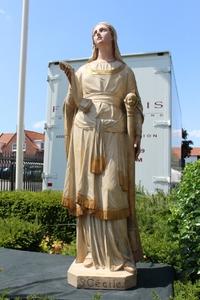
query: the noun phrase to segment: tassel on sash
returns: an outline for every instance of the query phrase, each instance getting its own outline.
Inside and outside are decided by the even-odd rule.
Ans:
[[[94,136],[93,147],[91,157],[91,162],[90,169],[91,173],[97,174],[97,175],[102,173],[105,169],[106,165],[106,161],[104,145],[102,133],[102,127],[101,120],[99,119],[97,119],[96,127],[94,131]]]

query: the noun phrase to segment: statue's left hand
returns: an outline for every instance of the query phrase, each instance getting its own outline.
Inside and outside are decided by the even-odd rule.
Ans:
[[[62,71],[64,71],[64,72],[66,75],[70,83],[71,83],[72,73],[73,73],[73,69],[70,64],[69,64],[65,62],[59,62],[59,66]]]
[[[136,136],[135,139],[134,143],[135,153],[135,160],[137,160],[139,156],[141,148],[140,150],[141,138],[140,136]]]

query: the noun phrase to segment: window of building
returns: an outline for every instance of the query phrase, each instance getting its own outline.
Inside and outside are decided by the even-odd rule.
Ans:
[[[34,140],[34,141],[37,146],[39,150],[44,150],[44,142],[41,140]]]
[[[16,143],[13,143],[12,146],[12,152],[16,152],[17,148],[17,147]],[[23,146],[23,151],[26,151],[26,143],[24,143]]]

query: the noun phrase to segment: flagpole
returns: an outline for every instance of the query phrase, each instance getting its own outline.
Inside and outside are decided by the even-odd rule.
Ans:
[[[18,93],[18,105],[17,128],[17,137],[16,160],[16,174],[15,189],[18,190],[22,190],[23,188],[23,155],[24,133],[24,117],[25,95],[25,91],[26,69],[27,48],[28,32],[28,16],[29,0],[23,0],[22,13],[21,37],[20,54],[19,76]]]

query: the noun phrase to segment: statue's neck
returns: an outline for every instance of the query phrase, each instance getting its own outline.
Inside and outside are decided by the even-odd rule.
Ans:
[[[112,48],[108,47],[109,48],[105,47],[104,48],[100,48],[98,52],[98,55],[97,60],[104,60],[109,62],[110,61],[114,61],[115,59],[113,55]]]

